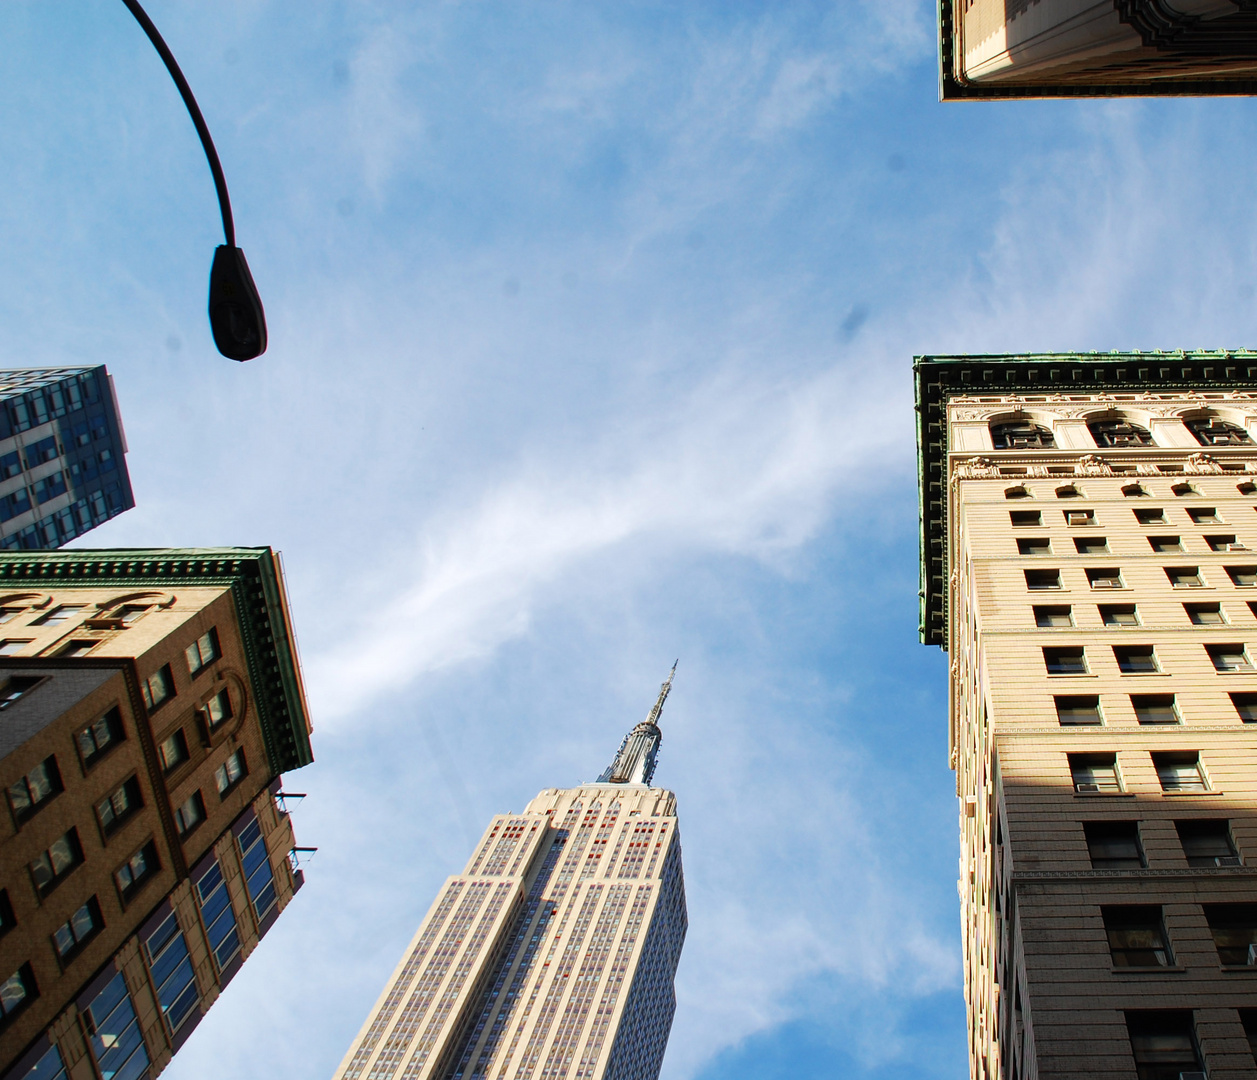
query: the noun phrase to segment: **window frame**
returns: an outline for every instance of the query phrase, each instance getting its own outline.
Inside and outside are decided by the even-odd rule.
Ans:
[[[201,635],[191,644],[184,649],[184,654],[190,677],[194,678],[206,670],[217,660],[221,658],[222,654],[216,627],[212,627]],[[193,656],[194,652],[198,661],[194,668],[193,664]]]
[[[141,691],[147,711],[151,714],[177,695],[171,666],[168,662],[163,665],[150,675],[141,680]],[[163,693],[159,699],[154,693],[154,685],[162,687]]]
[[[118,705],[114,705],[85,728],[79,730],[75,736],[75,744],[85,770],[91,768],[109,753],[127,739],[126,729],[123,722],[121,709]],[[100,745],[95,734],[96,725],[105,723],[105,730],[109,732],[110,739],[104,746]],[[83,741],[85,735],[91,737],[94,748],[91,753],[85,752]]]

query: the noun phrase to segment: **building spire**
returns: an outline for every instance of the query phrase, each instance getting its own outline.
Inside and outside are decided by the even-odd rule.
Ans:
[[[646,720],[638,724],[625,738],[613,762],[598,779],[598,783],[632,783],[649,785],[653,776],[659,746],[662,740],[662,734],[657,722],[670,692],[677,665],[675,661],[668,677],[661,687],[659,695]]]

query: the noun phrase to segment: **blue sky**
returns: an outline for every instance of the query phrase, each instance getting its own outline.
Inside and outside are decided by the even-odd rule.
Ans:
[[[284,551],[314,717],[316,764],[291,777],[300,842],[318,847],[303,891],[167,1071],[169,1078],[330,1076],[445,875],[458,871],[491,814],[518,809],[539,790],[596,777],[679,655],[657,780],[679,793],[691,927],[678,978],[679,1007],[663,1072],[667,1080],[964,1077],[953,776],[945,766],[945,656],[916,643],[916,515],[910,361],[919,352],[1251,346],[1256,339],[1257,205],[1251,195],[1257,115],[1249,100],[937,104],[931,4],[920,0],[765,3],[150,2],[203,107],[228,174],[239,233],[269,313],[269,353],[241,366],[214,353],[204,312],[208,264],[220,237],[211,181],[183,106],[146,40],[115,0],[7,0],[0,8],[0,236],[0,363],[108,363],[124,408],[138,508],[87,537],[87,546],[270,544]]]

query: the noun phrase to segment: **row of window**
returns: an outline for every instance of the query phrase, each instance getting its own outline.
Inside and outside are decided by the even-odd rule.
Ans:
[[[1071,753],[1067,755],[1074,791],[1079,794],[1121,794],[1125,789],[1116,751],[1095,753]],[[1150,756],[1162,790],[1166,792],[1204,792],[1212,790],[1207,773],[1197,751],[1173,751],[1169,752],[1152,752]]]
[[[1149,430],[1121,415],[1089,420],[1086,425],[1098,448],[1130,448],[1156,445]],[[1051,430],[1028,420],[992,423],[990,429],[995,449],[1039,449],[1055,448],[1054,436]],[[1182,422],[1201,446],[1251,445],[1253,441],[1246,429],[1224,420],[1214,414],[1205,414],[1200,416],[1183,418]]]
[[[94,372],[70,377],[53,385],[29,391],[24,395],[8,400],[0,411],[0,439],[10,437],[15,432],[21,432],[81,409],[85,405],[99,402],[101,397]]]
[[[1054,496],[1059,499],[1083,498],[1085,494],[1076,482],[1069,481],[1054,487]],[[1122,485],[1119,490],[1124,497],[1140,498],[1151,497],[1152,493],[1139,481],[1131,481]],[[1170,485],[1170,492],[1177,497],[1201,496],[1202,492],[1187,480],[1181,480]],[[1035,494],[1023,483],[1017,483],[1003,490],[1005,498],[1010,500],[1033,499]],[[1237,493],[1246,496],[1257,494],[1257,484],[1249,479],[1236,484]],[[1054,476],[1058,479],[1075,474],[1072,466],[1048,469],[1049,476]],[[1181,475],[1183,469],[1160,466],[1162,475]],[[1245,471],[1241,465],[1228,466],[1223,465],[1224,472],[1236,473]],[[1000,469],[1001,475],[1021,475],[1025,470]],[[1121,470],[1113,469],[1115,474]]]
[[[1082,823],[1090,860],[1094,869],[1139,869],[1148,867],[1138,821],[1091,821]],[[1229,821],[1224,819],[1190,819],[1173,822],[1188,866],[1198,868],[1236,867],[1244,865],[1234,840]]]
[[[1175,959],[1160,905],[1139,904],[1135,905],[1101,905],[1101,912],[1114,968],[1151,968],[1175,966]],[[1221,964],[1226,967],[1241,966],[1257,966],[1257,904],[1221,903],[1202,905]]]
[[[1119,567],[1085,567],[1084,571],[1090,589],[1122,589],[1127,588]],[[1063,588],[1060,568],[1040,569],[1027,568],[1023,571],[1027,588],[1034,591],[1059,590]],[[1198,566],[1162,567],[1170,585],[1174,588],[1203,588],[1208,585]],[[1231,583],[1236,587],[1247,588],[1257,587],[1257,565],[1230,565],[1222,567]]]
[[[1099,604],[1096,609],[1102,624],[1106,627],[1137,627],[1142,625],[1137,604]],[[1221,604],[1217,602],[1183,603],[1184,611],[1191,625],[1206,626],[1230,625],[1230,620]],[[1068,628],[1076,626],[1072,605],[1033,605],[1032,610],[1036,626],[1042,628]],[[1250,601],[1247,606],[1252,614],[1257,618],[1257,601]]]
[[[1070,509],[1062,511],[1064,522],[1070,527],[1091,527],[1099,524],[1093,509]],[[1037,510],[1017,510],[1009,512],[1010,524],[1016,528],[1044,526],[1043,511]],[[1200,525],[1225,524],[1215,507],[1191,507],[1186,510],[1192,524]],[[1132,511],[1139,525],[1145,526],[1170,524],[1164,508],[1142,508]]]
[[[1102,555],[1112,553],[1105,536],[1090,535],[1072,538],[1075,553],[1082,555]],[[1238,541],[1235,534],[1215,534],[1202,537],[1210,552],[1223,553],[1252,550]],[[1050,537],[1015,537],[1018,554],[1040,556],[1053,554]],[[1183,552],[1186,550],[1180,535],[1149,535],[1146,539],[1152,552]]]
[[[1059,646],[1042,648],[1046,670],[1049,675],[1085,675],[1090,673],[1085,646]],[[1112,646],[1112,652],[1120,672],[1124,674],[1150,674],[1163,672],[1153,645]],[[1222,673],[1247,672],[1257,670],[1242,643],[1211,643],[1203,646],[1216,671]]]
[[[1129,701],[1139,723],[1146,725],[1182,724],[1182,715],[1175,694],[1131,694]],[[1095,726],[1104,723],[1100,695],[1055,695],[1054,700],[1058,721],[1062,726]],[[1229,698],[1239,718],[1245,723],[1257,723],[1257,693],[1230,693]]]

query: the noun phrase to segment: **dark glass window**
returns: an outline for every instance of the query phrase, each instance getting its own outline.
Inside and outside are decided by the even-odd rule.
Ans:
[[[192,644],[185,649],[185,655],[188,666],[189,673],[195,675],[220,655],[216,631],[212,629],[201,636]]]
[[[1239,717],[1246,723],[1252,723],[1257,722],[1257,693],[1248,692],[1230,693],[1230,697]]]
[[[149,1063],[141,1033],[123,975],[119,973],[99,991],[85,1011],[86,1028],[89,1034],[89,1044],[100,1075],[116,1080],[134,1080],[143,1074]]]
[[[93,896],[76,910],[67,921],[57,928],[53,934],[53,944],[59,960],[63,966],[79,953],[86,943],[100,931],[104,926],[96,898]]]
[[[1120,780],[1117,771],[1116,756],[1113,752],[1100,754],[1067,754],[1075,791],[1081,793],[1115,794],[1121,791]]]
[[[1176,706],[1175,694],[1144,694],[1142,695],[1131,695],[1131,702],[1140,724],[1180,724],[1181,719]]]
[[[198,1002],[198,997],[192,965],[183,934],[172,911],[145,940],[145,955],[157,993],[163,1017],[171,1034],[175,1033],[192,1014]]]
[[[1074,543],[1077,554],[1107,554],[1109,550],[1105,537],[1074,537]]]
[[[1183,548],[1180,537],[1176,536],[1149,536],[1148,541],[1153,551],[1160,552],[1183,552]]]
[[[1252,670],[1253,666],[1247,655],[1243,645],[1237,644],[1215,644],[1207,645],[1206,650],[1216,670],[1220,672],[1232,672]]]
[[[1192,521],[1197,524],[1211,524],[1222,523],[1218,516],[1215,508],[1201,507],[1189,508],[1187,512]]]
[[[20,823],[25,821],[64,788],[54,755],[46,759],[9,786],[7,794],[15,819]]]
[[[1257,586],[1257,566],[1226,566],[1226,572],[1236,586],[1245,587]]]
[[[57,440],[55,436],[50,436],[26,446],[27,468],[33,469],[44,463],[55,459],[58,455]]]
[[[1160,670],[1152,646],[1114,646],[1113,652],[1120,670],[1127,674],[1154,673]]]
[[[1040,627],[1069,627],[1074,625],[1071,609],[1068,605],[1057,605],[1053,606],[1034,606],[1033,610],[1035,617],[1036,625]]]
[[[216,787],[221,797],[225,797],[247,774],[247,765],[243,749],[239,749],[230,755],[222,765],[215,772]]]
[[[1054,446],[1054,439],[1050,430],[1030,422],[1011,422],[991,425],[991,430],[994,448],[1001,449],[1050,448]]]
[[[1050,555],[1051,551],[1050,540],[1046,537],[1035,537],[1031,538],[1017,538],[1018,553],[1024,555]]]
[[[1086,696],[1058,696],[1054,697],[1059,723],[1063,725],[1096,725],[1101,723],[1099,699],[1095,694]]]
[[[30,964],[23,964],[20,968],[0,984],[0,1029],[8,1026],[9,1022],[38,996],[38,991]]]
[[[150,711],[155,709],[174,694],[174,680],[169,665],[165,665],[143,681],[141,687],[144,700],[147,707]]]
[[[187,799],[175,810],[174,817],[177,830],[181,837],[185,837],[193,831],[199,824],[205,820],[205,808],[199,789]]]
[[[1140,626],[1136,605],[1131,604],[1121,605],[1099,605],[1098,609],[1104,625],[1109,627],[1126,626]]]
[[[1165,572],[1170,583],[1175,588],[1198,588],[1203,587],[1204,583],[1200,575],[1198,567],[1166,567]]]
[[[1184,420],[1185,424],[1201,445],[1207,446],[1230,445],[1250,445],[1252,441],[1245,429],[1213,416]]]
[[[1199,754],[1195,752],[1170,752],[1168,753],[1153,753],[1152,757],[1163,791],[1172,792],[1196,792],[1209,790],[1199,758]]]
[[[1185,604],[1184,608],[1191,622],[1195,625],[1224,625],[1226,620],[1218,603],[1201,603],[1197,604]]]
[[[248,893],[260,923],[277,901],[273,880],[273,872],[258,822],[255,817],[237,836]]]
[[[108,835],[115,831],[135,812],[144,804],[137,778],[132,776],[96,806],[96,812],[103,831]]]
[[[38,892],[43,896],[48,894],[75,868],[84,860],[76,829],[72,828],[29,864],[31,877]]]
[[[1149,431],[1123,418],[1090,421],[1087,425],[1097,445],[1104,448],[1115,447],[1148,446],[1154,445]]]
[[[163,771],[171,772],[189,758],[187,739],[181,727],[169,735],[158,746],[158,756]]]
[[[84,763],[90,764],[97,760],[108,750],[125,738],[120,710],[116,706],[78,734],[77,740]]]
[[[1228,966],[1245,965],[1257,965],[1257,903],[1203,904],[1205,915],[1211,930],[1221,963]]]
[[[1036,527],[1042,525],[1042,518],[1041,511],[1037,510],[1029,510],[1027,511],[1010,511],[1010,521],[1013,527]]]
[[[1104,905],[1101,909],[1112,960],[1114,967],[1145,967],[1170,966],[1173,962],[1163,924],[1161,907],[1157,905]]]
[[[1203,1065],[1194,1034],[1191,1011],[1144,1011],[1126,1011],[1126,1020],[1138,1080],[1179,1080],[1185,1074],[1196,1072],[1203,1074]]]
[[[1083,822],[1084,832],[1092,865],[1096,869],[1137,869],[1147,866],[1139,836],[1138,823],[1133,821]]]
[[[1140,508],[1133,511],[1138,523],[1143,525],[1160,524],[1165,524],[1166,521],[1163,508]]]
[[[1099,568],[1087,568],[1086,573],[1091,589],[1104,589],[1123,588],[1123,583],[1119,569],[1115,567],[1103,567]]]
[[[42,677],[36,676],[12,676],[6,679],[0,680],[0,710],[6,708],[44,681]],[[18,646],[23,646],[30,642],[21,642]]]
[[[1189,867],[1210,867],[1239,866],[1241,862],[1233,842],[1228,821],[1215,819],[1176,820],[1175,824]]]
[[[233,714],[229,692],[224,689],[212,697],[205,703],[204,712],[208,729],[212,731],[227,720],[231,718]]]
[[[115,879],[118,889],[126,901],[139,890],[141,886],[160,869],[155,843],[149,842],[134,853],[115,873]]]
[[[1061,583],[1059,569],[1028,569],[1024,571],[1027,588],[1033,590],[1061,589]]]
[[[213,861],[196,882],[196,893],[210,945],[213,951],[217,968],[220,974],[241,950],[234,912],[222,873],[217,861]]]
[[[1246,546],[1238,541],[1235,534],[1219,534],[1215,535],[1206,535],[1204,539],[1211,550],[1217,552],[1245,551],[1249,550]]]
[[[1046,669],[1049,674],[1087,674],[1087,669],[1083,647],[1044,647],[1043,652]]]

